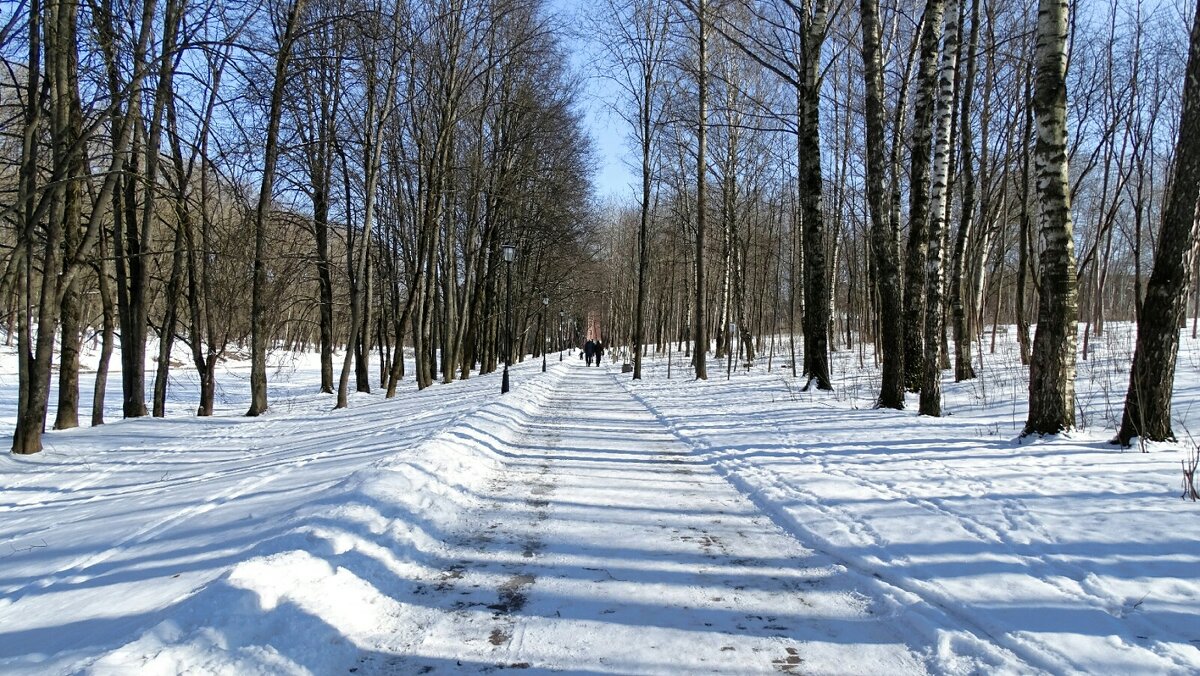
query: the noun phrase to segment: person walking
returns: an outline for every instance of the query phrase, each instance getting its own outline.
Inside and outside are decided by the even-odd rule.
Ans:
[[[595,343],[591,340],[588,340],[584,346],[584,352],[586,359],[586,365],[591,367],[594,357],[597,343]],[[598,364],[598,358],[597,361],[597,366]]]
[[[595,363],[598,368],[600,366],[601,358],[604,348],[603,344],[599,341],[596,341],[593,348]]]

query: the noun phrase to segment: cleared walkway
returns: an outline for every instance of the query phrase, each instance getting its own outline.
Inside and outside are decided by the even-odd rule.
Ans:
[[[448,543],[448,559],[439,579],[419,591],[430,606],[442,611],[418,644],[387,646],[394,659],[365,659],[360,672],[416,673],[521,669],[578,673],[923,673],[925,656],[913,653],[892,603],[862,596],[842,567],[806,549],[703,463],[605,370],[572,365],[565,376],[554,380],[551,399],[517,443],[495,450],[506,459],[505,467],[489,484],[480,510]]]

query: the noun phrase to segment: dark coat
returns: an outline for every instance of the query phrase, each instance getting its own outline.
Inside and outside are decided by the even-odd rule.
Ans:
[[[596,354],[596,350],[597,344],[590,340],[585,343],[584,348],[584,353],[589,357]]]

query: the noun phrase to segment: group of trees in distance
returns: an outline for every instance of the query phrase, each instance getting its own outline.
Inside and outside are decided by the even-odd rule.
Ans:
[[[899,409],[914,392],[920,414],[942,415],[941,379],[948,368],[958,381],[975,378],[976,350],[995,349],[997,338],[1018,341],[1022,363],[1030,365],[1027,433],[1056,433],[1075,426],[1074,367],[1112,319],[1137,322],[1137,341],[1119,441],[1171,439],[1171,395],[1179,338],[1189,306],[1200,315],[1196,218],[1200,132],[1200,29],[1194,5],[1123,0],[863,0],[855,7],[818,0],[606,0],[593,19],[599,77],[612,81],[613,107],[627,126],[641,182],[639,199],[608,218],[609,290],[618,342],[631,345],[635,379],[646,348],[678,340],[703,379],[707,350],[749,364],[779,336],[790,337],[791,367],[811,388],[830,389],[829,350],[857,345],[881,368],[878,406]]]
[[[787,341],[793,374],[819,390],[832,388],[829,351],[858,344],[882,369],[878,406],[901,409],[915,392],[921,414],[940,415],[942,373],[969,380],[986,341],[1017,340],[1030,371],[1028,433],[1055,433],[1074,426],[1074,365],[1112,320],[1136,321],[1138,334],[1120,439],[1171,439],[1170,400],[1179,335],[1189,308],[1198,314],[1196,205],[1200,179],[1200,29],[1195,6],[1128,0],[860,0],[857,6],[825,0],[601,0],[570,15],[544,0],[16,0],[0,9],[0,319],[19,356],[19,407],[12,452],[37,453],[52,402],[56,429],[78,426],[80,353],[88,340],[100,349],[90,422],[101,425],[110,358],[118,352],[124,416],[165,415],[172,349],[185,344],[200,383],[197,415],[213,414],[218,362],[238,354],[250,358],[251,416],[269,408],[267,354],[274,349],[319,351],[322,389],[345,407],[350,386],[394,395],[409,374],[418,389],[493,371],[502,362],[576,341],[559,316],[578,326],[591,311],[604,313],[608,343],[628,346],[635,380],[650,347],[684,350],[698,379],[706,378],[708,356],[751,362],[777,340]],[[606,103],[627,123],[639,184],[632,202],[596,200],[592,189],[593,151],[582,113],[588,76],[605,81]],[[513,327],[506,331],[506,281],[512,276]],[[146,374],[147,346],[157,346],[156,372]],[[579,50],[590,73],[571,70]]]
[[[150,412],[163,416],[172,343],[187,343],[202,386],[197,414],[212,414],[217,362],[236,349],[249,351],[253,416],[268,409],[266,353],[277,347],[321,351],[321,387],[345,407],[351,378],[359,391],[372,387],[371,353],[377,353],[378,383],[392,397],[405,370],[404,347],[414,348],[417,387],[494,370],[501,352],[502,244],[513,242],[521,253],[512,264],[517,293],[523,317],[537,313],[542,295],[565,301],[575,270],[589,259],[580,242],[590,214],[590,146],[575,103],[579,93],[555,25],[538,0],[250,0],[23,0],[8,4],[0,42],[4,54],[2,191],[5,256],[0,294],[20,359],[20,407],[13,452],[38,452],[47,415],[52,363],[59,365],[56,429],[77,425],[79,348],[86,337],[102,344],[91,422],[101,424],[109,358],[118,340],[125,417],[147,415],[145,353],[150,329],[159,337]],[[344,360],[334,364],[334,348],[345,348]]]

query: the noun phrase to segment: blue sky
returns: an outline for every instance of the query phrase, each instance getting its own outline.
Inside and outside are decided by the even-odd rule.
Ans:
[[[636,188],[637,179],[626,162],[629,153],[628,132],[624,127],[625,123],[608,108],[608,102],[614,94],[610,84],[595,76],[594,71],[587,62],[588,46],[574,36],[567,34],[561,37],[566,46],[571,49],[573,66],[586,78],[586,94],[583,101],[585,124],[594,142],[596,152],[597,170],[593,180],[597,196],[601,198],[627,198],[633,195]],[[549,7],[564,19],[562,23],[569,26],[579,26],[578,17],[587,3],[583,0],[549,0]]]

